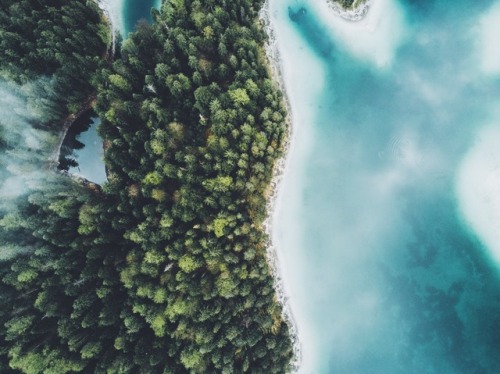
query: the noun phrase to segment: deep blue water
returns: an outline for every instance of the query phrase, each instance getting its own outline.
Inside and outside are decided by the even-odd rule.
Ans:
[[[280,254],[291,299],[292,312],[297,316],[299,335],[303,337],[305,370],[316,374],[389,373],[500,373],[500,283],[499,268],[488,244],[469,223],[478,219],[464,214],[461,187],[457,185],[457,176],[481,129],[486,126],[500,126],[500,78],[480,71],[477,48],[479,21],[495,1],[392,1],[404,16],[401,29],[391,29],[392,33],[405,33],[406,37],[396,45],[389,63],[380,64],[349,48],[356,35],[343,35],[331,29],[332,17],[321,10],[317,1],[274,0],[272,7],[289,81],[304,73],[319,77],[321,84],[299,90],[288,84],[299,134],[293,141],[300,150],[304,138],[309,137],[307,151],[296,151],[289,166],[298,177],[285,177],[282,207],[276,219]],[[482,185],[486,182],[471,175],[467,183]],[[306,59],[317,64],[307,73]],[[500,196],[500,183],[496,193]]]

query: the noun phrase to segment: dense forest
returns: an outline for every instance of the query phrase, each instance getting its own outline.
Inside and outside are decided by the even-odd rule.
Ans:
[[[266,37],[257,16],[262,0],[172,0],[164,3],[161,12],[153,11],[154,24],[138,23],[137,31],[124,41],[114,63],[107,61],[106,45],[109,41],[107,24],[92,1],[23,0],[13,1],[0,0],[0,42],[5,53],[0,56],[0,73],[3,80],[22,87],[40,81],[55,81],[51,95],[27,95],[27,107],[37,106],[36,98],[44,98],[42,109],[54,108],[54,116],[32,116],[25,126],[50,133],[59,131],[66,114],[74,112],[97,91],[96,110],[102,121],[100,132],[104,140],[109,183],[97,188],[47,169],[28,192],[15,197],[14,205],[0,204],[0,372],[20,373],[282,373],[290,371],[292,348],[289,330],[277,300],[266,255],[267,238],[263,228],[270,179],[286,133],[283,100],[270,77],[263,47]],[[7,150],[14,146],[7,141],[3,142]]]
[[[33,98],[50,98],[52,107],[56,112],[49,119],[72,112],[77,112],[81,104],[94,89],[92,78],[106,54],[106,47],[109,43],[110,34],[108,25],[104,21],[96,3],[92,1],[74,0],[70,1],[50,0],[0,0],[0,77],[23,85],[44,78],[46,83],[50,81],[51,90],[47,92],[48,88],[46,84],[39,88],[42,92],[33,92]],[[44,114],[49,110],[44,107]]]

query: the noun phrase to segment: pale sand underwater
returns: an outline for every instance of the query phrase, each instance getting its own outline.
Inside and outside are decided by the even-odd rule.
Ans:
[[[279,270],[300,341],[302,373],[401,372],[451,373],[490,372],[499,362],[500,344],[493,335],[500,306],[495,297],[500,289],[497,266],[488,260],[495,251],[483,231],[492,230],[496,221],[494,203],[488,212],[475,201],[490,197],[500,183],[491,173],[497,166],[493,139],[478,150],[476,140],[495,116],[500,100],[500,88],[491,75],[495,73],[491,62],[480,70],[478,61],[486,61],[493,13],[486,5],[463,0],[451,7],[443,0],[420,7],[408,1],[375,0],[362,22],[348,22],[331,11],[325,1],[271,0],[269,12],[281,74],[291,110],[292,130],[287,158],[272,216],[272,236],[279,261]],[[473,216],[483,215],[476,227],[462,206],[472,193]],[[486,174],[478,176],[475,162],[484,165]],[[461,188],[455,184],[464,183],[471,188]],[[490,60],[496,61],[494,49]],[[477,174],[467,174],[470,168]]]

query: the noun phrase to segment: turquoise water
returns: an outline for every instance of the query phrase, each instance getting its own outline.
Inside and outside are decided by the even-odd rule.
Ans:
[[[161,5],[161,0],[122,0],[123,2],[122,8],[123,24],[124,30],[122,30],[124,35],[128,35],[129,32],[133,31],[137,22],[141,19],[145,19],[150,22],[152,21],[151,14],[151,9],[155,8],[159,9]]]
[[[500,369],[500,284],[497,228],[500,224],[500,55],[488,48],[488,40],[499,35],[500,8],[495,1],[409,1],[376,0],[367,22],[352,26],[331,15],[320,1],[272,0],[271,12],[284,67],[284,75],[293,111],[294,131],[290,154],[274,220],[274,233],[291,307],[298,326],[303,352],[303,373],[498,373]]]

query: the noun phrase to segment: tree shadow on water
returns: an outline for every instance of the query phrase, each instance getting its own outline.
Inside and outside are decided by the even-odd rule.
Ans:
[[[68,171],[71,167],[77,168],[79,165],[75,158],[74,151],[83,149],[86,145],[78,140],[78,137],[89,129],[96,115],[96,114],[92,109],[86,112],[72,124],[67,133],[62,144],[61,149],[58,168],[60,170]]]

